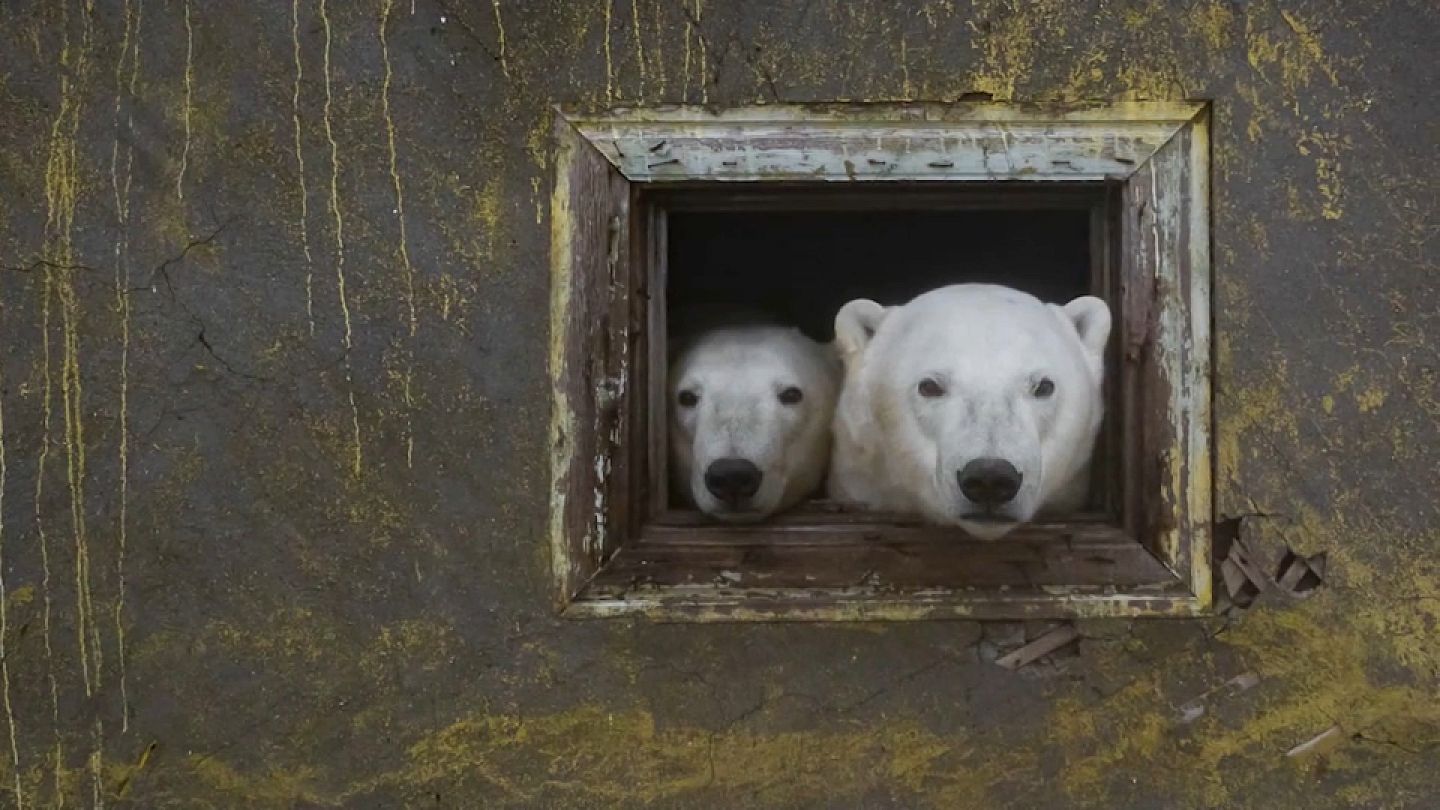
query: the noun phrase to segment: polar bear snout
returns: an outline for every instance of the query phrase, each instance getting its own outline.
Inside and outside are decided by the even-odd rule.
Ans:
[[[759,491],[763,476],[762,470],[749,460],[742,458],[722,458],[711,463],[704,472],[704,484],[709,492],[732,509],[739,510]]]
[[[1010,462],[1002,458],[988,457],[973,459],[957,472],[956,477],[962,494],[972,502],[988,511],[1011,502],[1019,492],[1023,481],[1023,474]]]

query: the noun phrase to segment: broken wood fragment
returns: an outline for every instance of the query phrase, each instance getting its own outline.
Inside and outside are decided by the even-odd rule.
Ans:
[[[1334,725],[1312,738],[1293,747],[1285,753],[1287,757],[1298,757],[1327,751],[1339,742],[1343,737],[1343,731],[1339,725]]]
[[[1263,573],[1252,561],[1242,541],[1237,541],[1232,548],[1227,561],[1233,563],[1251,584],[1261,592],[1272,591],[1275,587],[1274,580]]]
[[[1277,583],[1282,589],[1288,592],[1296,592],[1301,579],[1310,571],[1309,567],[1297,556],[1278,578]]]
[[[1242,609],[1248,607],[1258,593],[1258,588],[1254,586],[1241,568],[1233,558],[1226,558],[1221,565],[1221,570],[1227,594],[1231,602]]]
[[[1187,725],[1195,721],[1205,714],[1206,708],[1202,699],[1198,698],[1184,705],[1180,709],[1180,724]]]
[[[1064,624],[1053,629],[1022,647],[996,660],[995,664],[1008,669],[1015,670],[1057,650],[1074,641],[1080,636],[1073,624]]]
[[[1250,670],[1231,679],[1225,683],[1231,689],[1233,694],[1237,694],[1247,691],[1260,683],[1261,679],[1258,673]]]
[[[1193,722],[1205,714],[1207,709],[1206,702],[1219,691],[1223,689],[1228,691],[1229,696],[1238,695],[1258,685],[1262,679],[1255,671],[1247,671],[1227,680],[1222,684],[1210,688],[1178,707],[1179,716],[1179,724],[1186,725]]]

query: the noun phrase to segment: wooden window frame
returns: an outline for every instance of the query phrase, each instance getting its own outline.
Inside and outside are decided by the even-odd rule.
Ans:
[[[1213,580],[1209,208],[1209,105],[1203,102],[1121,102],[1089,104],[845,104],[756,106],[719,110],[682,106],[595,111],[557,110],[557,161],[552,207],[551,379],[553,388],[550,541],[558,608],[565,617],[643,616],[686,621],[1193,616],[1210,611]],[[998,208],[1083,199],[1091,215],[1094,289],[1116,308],[1107,399],[1112,416],[1098,453],[1111,461],[1114,514],[1026,526],[992,543],[902,517],[807,507],[758,526],[717,525],[665,508],[664,316],[666,216],[674,208],[739,209],[866,205],[896,193],[935,205]]]

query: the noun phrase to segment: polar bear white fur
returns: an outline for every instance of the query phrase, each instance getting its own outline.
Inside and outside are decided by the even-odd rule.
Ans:
[[[819,489],[829,463],[832,421],[842,371],[833,347],[817,343],[793,328],[769,325],[739,325],[708,329],[681,347],[670,366],[668,387],[671,486],[704,512],[723,521],[754,522],[798,503]]]
[[[1041,513],[1063,513],[1083,506],[1088,484],[1090,459],[1103,414],[1104,351],[1112,320],[1105,302],[1085,295],[1062,306],[1048,305],[1023,292],[990,284],[959,284],[930,291],[901,306],[885,307],[863,298],[846,304],[836,316],[836,345],[847,369],[836,413],[829,490],[831,498],[870,509],[916,514],[941,524],[958,525],[974,536],[992,540]]]

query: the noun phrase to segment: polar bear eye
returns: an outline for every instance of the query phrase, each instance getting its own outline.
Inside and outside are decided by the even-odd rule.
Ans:
[[[931,398],[935,398],[943,396],[945,392],[944,388],[938,381],[933,378],[926,378],[921,380],[918,386],[918,392],[922,397]]]
[[[1043,378],[1035,384],[1032,390],[1032,395],[1038,398],[1048,398],[1055,392],[1055,384],[1050,378]]]
[[[677,399],[680,406],[686,408],[693,408],[698,404],[699,398],[697,394],[692,391],[687,390],[679,392]]]
[[[799,387],[791,386],[782,390],[778,396],[780,402],[786,405],[792,405],[797,404],[803,400],[803,393]]]

